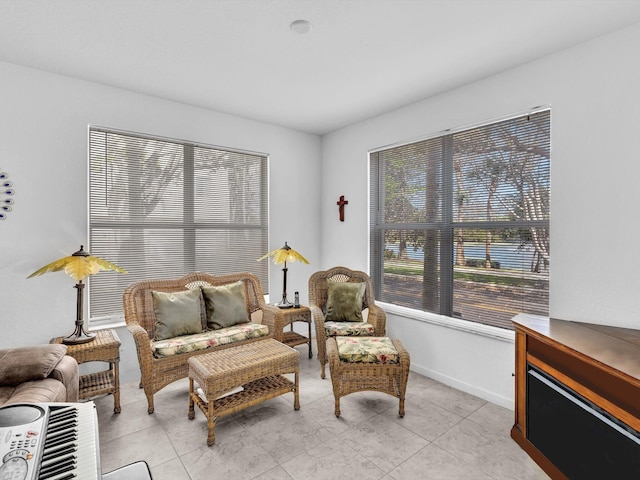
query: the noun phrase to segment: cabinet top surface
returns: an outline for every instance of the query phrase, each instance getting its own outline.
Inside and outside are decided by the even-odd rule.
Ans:
[[[623,373],[640,380],[640,330],[622,328],[576,322],[526,315],[518,315],[513,321],[516,329],[539,338],[561,344],[574,351],[592,358]]]

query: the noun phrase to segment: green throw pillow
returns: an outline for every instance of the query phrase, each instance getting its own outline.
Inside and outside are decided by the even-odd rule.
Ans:
[[[366,285],[362,283],[334,282],[328,279],[328,297],[326,307],[326,321],[334,321],[343,322],[348,321],[359,322],[363,321],[362,313],[363,301]]]
[[[209,328],[218,329],[232,326],[237,324],[249,322],[247,308],[244,282],[241,280],[231,284],[219,286],[201,287],[204,297],[207,315],[207,324]]]
[[[172,338],[178,336],[198,333],[202,332],[201,315],[201,292],[199,288],[190,290],[175,292],[163,292],[151,291],[154,303],[155,325],[155,331],[154,340],[162,340]]]

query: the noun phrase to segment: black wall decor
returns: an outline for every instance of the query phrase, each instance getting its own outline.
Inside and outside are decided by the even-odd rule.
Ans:
[[[0,220],[5,220],[7,217],[7,213],[11,211],[12,209],[11,205],[14,203],[13,196],[15,192],[13,188],[12,182],[8,180],[9,176],[6,172],[0,172]]]

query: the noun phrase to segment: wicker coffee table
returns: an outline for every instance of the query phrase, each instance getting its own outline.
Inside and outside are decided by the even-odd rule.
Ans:
[[[273,339],[266,339],[247,344],[236,346],[189,358],[189,419],[195,418],[194,403],[203,412],[207,419],[208,428],[207,445],[212,446],[215,441],[214,429],[217,418],[233,413],[289,392],[294,392],[294,409],[299,411],[299,352]],[[294,383],[281,375],[290,373],[296,374]],[[241,391],[228,395],[224,395],[238,387],[242,387]],[[202,395],[197,390],[195,383],[199,385]]]
[[[405,413],[405,396],[410,364],[410,355],[399,340],[382,337],[329,337],[326,343],[326,348],[335,402],[335,416],[340,418],[340,398],[354,392],[363,391],[377,391],[389,394],[399,399],[399,416],[403,417]],[[369,348],[375,341],[382,341],[389,349],[388,354],[394,358],[392,363],[387,361],[385,356]]]

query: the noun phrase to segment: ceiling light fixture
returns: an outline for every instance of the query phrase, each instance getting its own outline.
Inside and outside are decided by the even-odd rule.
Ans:
[[[297,21],[293,21],[290,25],[290,29],[294,32],[300,34],[306,34],[310,32],[312,28],[312,26],[310,22],[306,20],[295,20]]]

